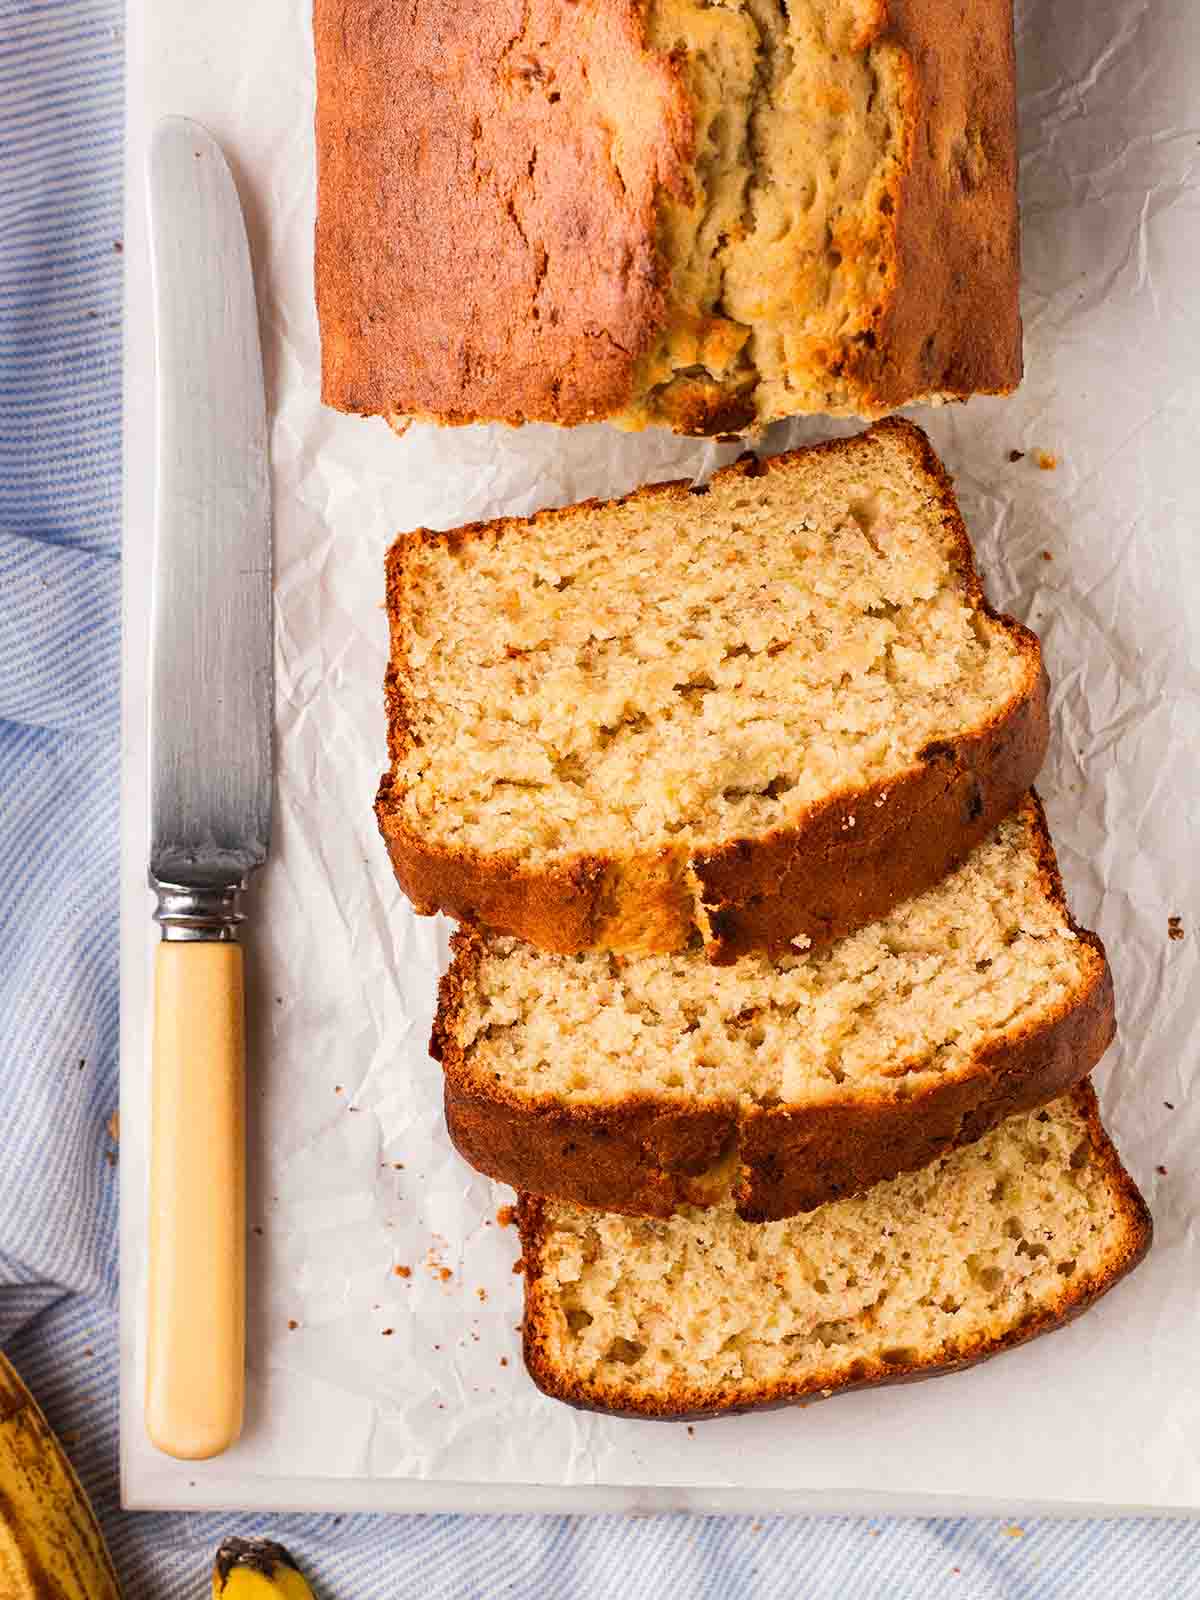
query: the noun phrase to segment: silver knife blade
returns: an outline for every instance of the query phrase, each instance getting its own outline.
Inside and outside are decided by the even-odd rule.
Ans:
[[[151,876],[159,881],[199,888],[235,885],[267,858],[270,829],[273,683],[271,510],[264,383],[251,259],[235,183],[220,148],[206,130],[185,118],[169,118],[157,125],[148,154],[149,213],[156,328],[157,410],[156,530],[151,673]]]

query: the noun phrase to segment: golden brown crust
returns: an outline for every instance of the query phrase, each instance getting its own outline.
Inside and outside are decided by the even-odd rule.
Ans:
[[[968,736],[930,744],[904,776],[812,808],[803,827],[753,840],[742,840],[693,857],[691,865],[700,885],[710,959],[723,964],[757,948],[780,953],[799,935],[817,949],[885,915],[892,907],[944,879],[1018,804],[1040,771],[1049,739],[1048,682],[1038,652],[1020,632],[1017,636],[1029,663],[1026,691],[1001,714]]]
[[[736,1155],[734,1198],[743,1219],[762,1222],[807,1211],[928,1163],[954,1146],[974,1142],[1010,1115],[1046,1104],[1085,1078],[1116,1035],[1112,977],[1100,939],[1071,918],[1041,805],[1031,796],[1042,890],[1094,956],[1084,985],[1041,1023],[981,1049],[970,1065],[907,1096],[858,1092],[808,1105],[746,1105],[735,1096],[701,1102],[647,1092],[600,1104],[573,1106],[553,1097],[518,1094],[473,1069],[457,1041],[459,1015],[484,953],[484,940],[465,930],[454,938],[454,961],[442,981],[430,1050],[445,1070],[445,1116],[452,1141],[471,1166],[516,1188],[626,1214],[667,1216],[685,1204],[706,1204],[722,1197],[724,1159]]]
[[[899,1366],[863,1359],[853,1379],[833,1371],[795,1383],[765,1384],[752,1398],[729,1385],[703,1389],[682,1387],[664,1399],[628,1396],[558,1369],[547,1348],[546,1321],[554,1310],[541,1286],[541,1254],[547,1230],[544,1199],[524,1192],[519,1198],[518,1217],[525,1277],[524,1356],[530,1376],[543,1393],[579,1408],[647,1419],[684,1420],[806,1403],[861,1388],[919,1380],[968,1367],[1071,1322],[1114,1286],[1142,1260],[1151,1245],[1153,1226],[1149,1210],[1102,1125],[1094,1090],[1086,1080],[1073,1090],[1076,1111],[1086,1119],[1093,1156],[1105,1172],[1111,1196],[1125,1224],[1123,1240],[1100,1270],[1064,1279],[1062,1291],[1052,1303],[1039,1305],[997,1338],[982,1337],[933,1350],[923,1359]]]
[[[986,605],[950,479],[920,428],[893,417],[867,431],[899,442],[934,488],[968,598],[1009,632],[1028,669],[1022,690],[994,717],[968,734],[929,745],[905,773],[880,784],[853,789],[811,806],[793,827],[691,853],[681,845],[610,859],[581,854],[539,867],[515,855],[449,848],[412,831],[385,772],[376,799],[377,819],[399,882],[419,913],[445,912],[463,922],[513,934],[541,948],[563,954],[601,948],[646,953],[683,949],[699,930],[713,962],[730,962],[753,948],[782,951],[800,936],[818,948],[863,926],[946,876],[1021,800],[1042,767],[1049,733],[1046,677],[1036,636]],[[384,686],[392,761],[405,753],[410,727],[403,630],[406,555],[416,542],[520,536],[530,524],[574,514],[574,508],[470,525],[445,535],[419,530],[396,541],[387,557],[387,589],[394,644]],[[845,452],[855,440],[836,440],[771,458],[745,457],[716,476],[776,474],[812,452]],[[691,486],[678,482],[645,487],[626,499],[685,497]]]
[[[1009,393],[1022,377],[1022,335],[1018,296],[1020,273],[1014,39],[1010,0],[964,6],[961,0],[880,0],[876,28],[863,42],[896,44],[903,52],[909,104],[906,172],[891,194],[893,246],[884,302],[871,330],[858,336],[832,370],[850,378],[861,390],[868,410],[887,410],[930,395],[961,399],[977,393]]]
[[[322,341],[323,399],[343,411],[433,417],[445,422],[550,420],[569,425],[619,411],[631,389],[634,365],[665,314],[665,272],[655,245],[655,204],[659,188],[687,197],[693,137],[692,110],[677,69],[667,57],[646,48],[638,0],[574,6],[555,0],[414,0],[314,0],[318,193],[315,277]]]
[[[641,6],[632,0],[566,6],[559,0],[486,0],[466,8],[447,0],[314,0],[318,206],[315,272],[326,402],[344,411],[438,420],[574,423],[618,414],[631,403],[637,363],[668,317],[669,271],[656,245],[660,195],[690,199],[695,157],[694,113],[681,65],[646,45]],[[877,313],[852,339],[831,345],[824,364],[848,383],[864,416],[921,398],[1007,392],[1021,380],[1012,0],[879,0],[875,22],[855,43],[860,49],[895,48],[908,86],[904,168],[886,195],[888,250]],[[753,395],[702,374],[684,374],[665,399],[663,419],[683,433],[713,433],[746,427],[755,421]]]

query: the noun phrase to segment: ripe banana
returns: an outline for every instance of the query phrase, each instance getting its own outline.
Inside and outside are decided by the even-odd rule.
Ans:
[[[212,1591],[214,1600],[314,1600],[311,1589],[286,1549],[270,1540],[227,1538],[219,1547],[214,1565]]]
[[[58,1600],[120,1600],[117,1578],[99,1528],[80,1483],[42,1413],[5,1357],[0,1353],[0,1595],[6,1600],[36,1600],[49,1595]]]

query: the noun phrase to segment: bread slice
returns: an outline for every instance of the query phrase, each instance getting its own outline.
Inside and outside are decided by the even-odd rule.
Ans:
[[[802,412],[881,415],[917,399],[1010,391],[1021,378],[1012,0],[708,0],[462,1],[314,0],[318,198],[315,275],[325,402],[346,411],[437,420],[578,423],[607,417],[631,429],[659,422],[686,433],[725,432]]]
[[[837,938],[940,879],[1019,802],[1041,765],[1047,738],[1046,686],[1036,637],[985,604],[950,483],[921,431],[892,419],[856,437],[722,470],[703,491],[678,483],[643,490],[623,500],[398,539],[386,562],[392,648],[386,685],[391,763],[377,795],[377,816],[400,881],[420,913],[441,910],[558,952],[681,950],[698,931],[715,960]]]
[[[757,1225],[740,1221],[728,1207],[660,1220],[632,1219],[525,1195],[518,1206],[525,1277],[524,1351],[529,1372],[543,1392],[574,1405],[636,1417],[669,1418],[711,1415],[806,1401],[861,1387],[925,1377],[965,1367],[1067,1323],[1115,1285],[1146,1254],[1153,1230],[1148,1210],[1100,1123],[1094,1092],[1086,1082],[1045,1109],[1013,1116],[976,1144],[944,1155],[930,1166],[797,1219]]]
[[[1052,1100],[1089,1072],[1114,1036],[1113,989],[1102,944],[1070,919],[1041,808],[1032,797],[942,883],[823,952],[747,957],[729,968],[712,968],[698,952],[639,957],[550,955],[506,936],[458,935],[454,964],[443,980],[432,1048],[445,1067],[447,1126],[459,1151],[481,1171],[518,1187],[608,1209],[655,1215],[732,1196],[743,1218],[776,1218],[809,1209],[926,1163],[953,1145],[977,1139],[1005,1117]]]

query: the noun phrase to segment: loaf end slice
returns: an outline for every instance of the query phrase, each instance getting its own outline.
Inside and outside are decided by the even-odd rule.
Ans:
[[[725,1208],[653,1221],[591,1211],[525,1194],[518,1206],[525,1277],[524,1353],[530,1375],[546,1394],[579,1407],[646,1419],[700,1417],[806,1402],[857,1388],[918,1379],[964,1368],[1068,1323],[1110,1290],[1147,1253],[1153,1232],[1149,1211],[1101,1124],[1094,1091],[1085,1083],[1044,1109],[1010,1118],[976,1144],[941,1157],[929,1167],[792,1221],[750,1225]]]
[[[476,421],[579,423],[606,417],[629,429],[664,423],[683,433],[731,432],[804,411],[878,416],[912,401],[1010,390],[1021,378],[1012,0],[864,0],[748,0],[713,6],[702,0],[598,0],[585,6],[534,0],[524,9],[487,0],[465,7],[453,0],[315,0],[317,210],[315,275],[325,401],[345,411],[459,424]]]
[[[391,649],[386,685],[391,762],[376,797],[378,821],[400,882],[420,913],[438,910],[559,952],[682,950],[698,933],[715,962],[755,949],[827,944],[937,881],[1019,803],[1042,763],[1048,732],[1045,677],[1036,637],[986,605],[950,482],[920,429],[893,418],[854,438],[726,468],[700,491],[681,483],[651,487],[624,499],[398,539],[386,562]]]
[[[473,1166],[512,1186],[607,1209],[654,1216],[732,1198],[743,1219],[780,1218],[856,1192],[980,1137],[1004,1118],[1056,1098],[1090,1072],[1112,1040],[1115,1026],[1112,980],[1102,943],[1071,918],[1041,807],[1033,795],[954,874],[881,920],[821,951],[746,957],[734,966],[713,968],[698,951],[663,956],[553,955],[509,938],[461,932],[441,990],[431,1049],[444,1065],[447,1126],[457,1148]]]

